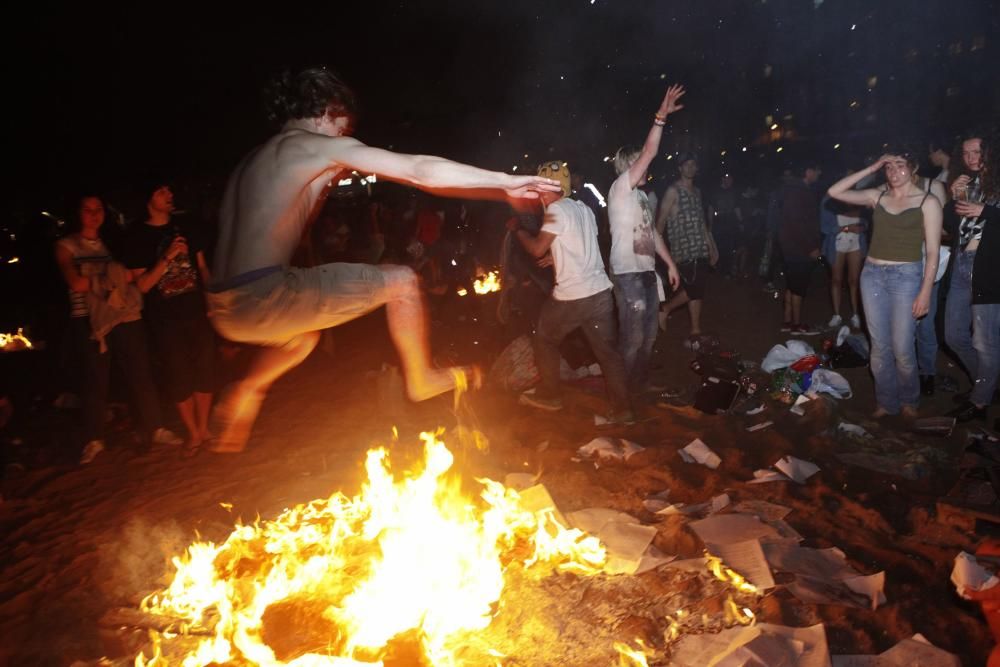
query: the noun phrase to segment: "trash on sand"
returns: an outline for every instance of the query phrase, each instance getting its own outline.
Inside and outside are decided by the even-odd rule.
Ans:
[[[774,587],[775,583],[759,539],[753,539],[735,543],[706,545],[711,553],[723,561],[726,566],[742,576],[757,588],[761,590],[766,590]]]
[[[504,482],[504,486],[519,491],[526,489],[536,484],[540,476],[536,474],[519,472],[515,473],[508,473],[505,477]]]
[[[766,541],[781,540],[779,532],[772,526],[760,520],[757,516],[749,514],[730,513],[713,516],[691,523],[690,527],[706,545],[725,545],[759,539]]]
[[[762,500],[749,499],[741,501],[732,508],[737,512],[754,514],[765,520],[770,521],[776,521],[784,519],[787,515],[791,513],[792,509],[788,507]]]
[[[790,481],[789,478],[779,472],[768,469],[759,469],[754,472],[754,479],[747,482],[747,483],[752,484],[772,482],[785,482]]]
[[[821,470],[818,466],[810,462],[789,455],[784,457],[774,464],[774,467],[798,483],[803,484],[810,477]]]
[[[815,355],[815,350],[810,346],[802,341],[794,340],[790,340],[784,345],[779,344],[772,347],[765,357],[760,367],[768,373],[772,373],[776,370],[789,367],[800,359],[810,355]]]
[[[913,424],[913,429],[918,432],[936,435],[943,437],[949,437],[951,434],[957,421],[955,417],[929,417],[915,420]]]
[[[767,420],[769,421],[762,422],[749,427],[746,430],[749,432],[755,432],[769,427],[773,425],[773,421]]]
[[[679,514],[687,516],[696,516],[701,517],[714,514],[729,506],[731,500],[728,494],[721,494],[714,497],[709,501],[693,504],[678,503],[665,506],[655,512],[656,514],[666,516]]]
[[[837,655],[831,656],[832,667],[960,667],[960,662],[956,656],[934,646],[921,635],[917,634],[911,638],[902,640],[893,647],[878,655]]]
[[[849,399],[852,395],[852,391],[849,383],[840,373],[822,368],[816,368],[813,372],[809,389],[810,394],[826,393],[838,399]]]
[[[963,551],[956,556],[951,576],[951,580],[960,596],[965,599],[972,599],[968,596],[969,591],[982,591],[996,586],[1000,581],[994,574],[982,567],[974,556]]]
[[[674,667],[703,667],[710,665],[717,667],[755,667],[762,664],[771,667],[830,667],[829,651],[823,624],[802,628],[794,628],[763,623],[751,626],[730,628],[716,634],[686,635],[675,645],[670,664]]]
[[[861,426],[846,422],[840,422],[837,427],[837,431],[863,438],[873,438],[873,436]]]
[[[577,454],[586,459],[597,459],[601,461],[627,461],[633,455],[645,449],[639,445],[626,439],[607,437],[598,437],[578,449]]]
[[[637,574],[671,561],[674,557],[665,555],[650,545],[657,532],[656,526],[642,526],[638,519],[628,514],[607,508],[589,508],[571,513],[567,516],[571,526],[598,537],[607,549],[608,559],[603,570],[608,574]]]
[[[790,412],[799,416],[804,416],[804,409],[802,406],[813,399],[804,394],[800,394],[796,399],[792,407],[791,406]]]
[[[677,452],[686,463],[700,463],[712,469],[717,469],[721,463],[721,458],[702,441],[697,438]]]

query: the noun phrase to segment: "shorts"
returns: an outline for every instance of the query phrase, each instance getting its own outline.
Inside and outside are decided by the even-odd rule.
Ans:
[[[690,300],[701,300],[704,296],[709,266],[706,259],[698,259],[692,261],[684,262],[677,265],[681,281],[680,287],[685,290]]]
[[[332,263],[309,268],[280,267],[245,284],[239,284],[240,275],[226,282],[238,285],[228,289],[206,292],[210,321],[220,335],[235,342],[274,346],[284,345],[299,335],[339,325],[375,310],[415,280],[415,275],[409,267],[342,263]]]
[[[216,363],[216,341],[215,334],[204,315],[190,319],[177,320],[147,318],[147,322],[153,346],[153,359],[164,384],[164,395],[173,403],[179,403],[191,397],[193,393],[213,393],[217,390]]]
[[[786,259],[784,263],[784,269],[787,289],[797,296],[805,296],[807,292],[811,276],[818,262],[813,259]]]
[[[836,251],[839,253],[848,253],[860,250],[860,245],[859,234],[854,232],[846,232],[842,231],[837,234],[835,241]]]

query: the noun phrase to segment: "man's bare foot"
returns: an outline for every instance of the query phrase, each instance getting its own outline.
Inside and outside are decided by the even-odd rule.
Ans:
[[[901,410],[901,414],[903,418],[909,420],[913,420],[918,418],[918,411],[916,408],[909,406],[904,406]]]
[[[240,453],[245,448],[264,397],[263,393],[252,390],[248,390],[236,385],[217,403],[212,413],[210,430],[218,434],[212,441],[208,449],[214,453]]]
[[[871,418],[875,419],[879,419],[889,415],[889,412],[883,408],[879,407],[872,413]]]
[[[185,442],[182,451],[182,456],[185,458],[193,457],[199,450],[205,441],[205,439],[200,436],[198,437],[189,437]]]
[[[479,389],[482,385],[482,372],[477,366],[470,367],[456,367],[441,369],[430,369],[423,378],[407,378],[407,394],[411,400],[418,402],[423,401],[453,390],[462,392],[472,389]]]

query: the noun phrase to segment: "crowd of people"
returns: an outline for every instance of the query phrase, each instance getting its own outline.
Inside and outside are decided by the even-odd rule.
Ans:
[[[670,116],[682,110],[683,86],[668,87],[641,147],[618,149],[606,204],[560,160],[547,161],[533,176],[512,176],[430,156],[401,155],[363,145],[350,136],[357,111],[353,93],[326,68],[311,68],[276,81],[269,110],[281,129],[235,167],[210,225],[175,215],[174,190],[168,180],[152,180],[143,191],[145,213],[111,240],[106,232],[107,202],[95,191],[77,197],[72,231],[55,242],[55,257],[69,296],[71,349],[82,371],[81,463],[88,463],[103,450],[112,360],[124,382],[138,442],[175,445],[188,454],[206,445],[219,454],[242,451],[270,384],[309,355],[322,331],[386,305],[390,336],[399,355],[410,399],[422,400],[478,381],[476,368],[438,368],[431,362],[426,297],[452,292],[455,282],[478,271],[487,255],[524,268],[517,278],[540,295],[530,319],[541,384],[520,397],[522,403],[548,410],[560,410],[560,343],[579,328],[602,369],[612,409],[609,421],[631,423],[641,402],[678,393],[650,379],[654,343],[674,311],[686,306],[690,347],[699,341],[710,273],[741,281],[759,280],[768,291],[783,279],[783,319],[778,331],[805,337],[821,333],[801,315],[812,276],[824,263],[831,273],[831,317],[824,330],[846,326],[868,332],[876,399],[875,415],[917,416],[920,394],[932,394],[939,346],[934,316],[944,300],[944,343],[968,374],[972,387],[952,414],[961,421],[986,419],[1000,370],[1000,226],[1000,152],[995,136],[977,131],[959,139],[954,157],[935,139],[926,156],[938,173],[918,177],[922,156],[904,147],[887,149],[882,157],[820,191],[821,164],[799,160],[765,199],[754,186],[740,190],[729,172],[704,196],[698,184],[699,163],[695,154],[677,154],[677,176],[660,195],[650,189],[649,173]],[[433,192],[498,191],[510,202],[485,205],[421,194],[400,198],[368,197],[362,207],[329,196],[339,174],[354,170]],[[223,389],[218,360],[222,340],[253,349],[245,371]],[[184,435],[169,430],[163,405],[174,405]],[[850,316],[843,306],[847,286]]]

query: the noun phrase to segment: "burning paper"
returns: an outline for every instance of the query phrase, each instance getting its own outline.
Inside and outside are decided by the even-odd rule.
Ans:
[[[498,271],[491,271],[486,275],[476,279],[473,286],[475,293],[481,295],[500,291],[501,287],[500,275]]]
[[[0,333],[0,351],[15,351],[25,349],[31,349],[33,346],[32,342],[24,335],[23,328],[18,328],[17,332],[13,334]]]
[[[212,630],[183,660],[184,667],[224,664],[327,667],[378,666],[400,640],[421,654],[421,664],[440,667],[457,664],[456,651],[468,644],[467,637],[488,627],[505,586],[505,572],[514,566],[526,575],[541,578],[554,570],[590,575],[602,571],[608,557],[598,539],[566,526],[543,486],[537,485],[520,493],[489,479],[477,480],[482,487],[478,500],[463,493],[459,477],[450,471],[454,457],[436,435],[425,433],[423,468],[393,475],[386,448],[370,450],[366,463],[368,480],[355,498],[339,493],[288,509],[275,519],[237,527],[224,543],[196,542],[172,562],[177,570],[170,587],[143,600],[144,611],[181,620],[188,625]],[[139,654],[136,667],[158,663]]]

